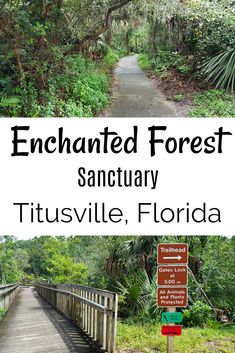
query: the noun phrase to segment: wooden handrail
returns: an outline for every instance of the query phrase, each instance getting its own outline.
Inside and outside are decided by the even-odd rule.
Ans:
[[[79,326],[82,330],[88,334],[97,345],[104,351],[111,353],[115,352],[116,333],[117,315],[118,296],[115,293],[89,287],[71,284],[72,285],[61,285],[41,283],[35,283],[35,290],[54,307],[69,319]]]
[[[47,286],[40,284],[37,283],[36,285],[42,288],[48,289],[55,292],[60,293],[65,295],[70,296],[76,300],[77,300],[85,304],[89,305],[99,311],[106,314],[110,314],[114,313],[114,310],[109,309],[104,306],[100,304],[98,304],[82,297],[70,291],[63,290],[55,288],[51,288]]]
[[[20,285],[19,284],[17,281],[16,283],[3,285],[0,285],[0,290],[3,289],[16,286],[16,285]]]
[[[15,284],[13,285],[6,286],[4,287],[0,287],[0,298],[1,297],[5,296],[13,291],[20,286],[18,285],[20,284]],[[5,289],[2,291],[1,291],[3,288],[7,288]]]
[[[19,283],[13,283],[15,284],[1,285],[0,288],[0,308],[4,308],[7,311],[13,302],[18,292],[19,288]]]

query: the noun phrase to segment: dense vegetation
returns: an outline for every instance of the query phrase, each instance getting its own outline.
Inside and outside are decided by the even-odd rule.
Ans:
[[[123,6],[127,1],[121,1],[115,7],[112,1],[91,2],[87,1],[48,1],[42,0],[36,1],[1,1],[0,3],[0,87],[1,92],[0,101],[0,114],[10,116],[48,117],[59,116],[81,116],[88,117],[94,115],[107,105],[109,94],[109,70],[117,60],[117,55],[106,45],[101,41],[97,41],[104,30],[104,15],[107,21],[115,9]]]
[[[147,43],[139,49],[142,53],[139,59],[141,67],[146,70],[150,70],[169,84],[169,91],[171,87],[171,81],[175,80],[179,82],[175,92],[179,92],[172,98],[177,102],[184,101],[192,81],[197,83],[195,90],[202,91],[192,99],[193,110],[190,115],[194,116],[211,117],[216,116],[233,117],[235,113],[234,97],[235,83],[235,10],[234,3],[226,0],[222,1],[194,0],[190,1],[156,1],[152,8],[152,15],[147,28]],[[185,87],[181,87],[181,81],[185,82]],[[208,100],[211,101],[208,107]]]
[[[185,310],[184,321],[185,326],[203,325],[214,318],[213,309],[222,309],[232,321],[234,316],[235,302],[235,293],[234,282],[235,278],[234,265],[235,238],[211,237],[163,237],[71,237],[67,239],[63,237],[54,237],[47,236],[25,241],[17,240],[13,237],[7,236],[0,239],[0,267],[1,279],[9,283],[19,281],[23,283],[32,282],[36,279],[50,281],[58,283],[78,283],[117,291],[120,295],[120,302],[119,315],[123,318],[136,318],[143,321],[158,321],[160,312],[156,307],[156,253],[158,241],[188,241],[190,250],[189,265],[192,272],[189,277],[190,299],[189,310]]]
[[[97,114],[108,104],[109,96],[110,69],[116,62],[119,56],[141,52],[140,63],[143,68],[150,69],[161,78],[166,79],[169,73],[175,71],[177,80],[196,81],[199,88],[205,90],[212,87],[212,105],[210,109],[203,108],[206,98],[195,97],[192,116],[234,116],[234,102],[232,96],[235,83],[235,6],[231,0],[178,0],[174,1],[156,0],[119,0],[83,1],[65,0],[14,1],[0,0],[0,91],[0,115],[37,117],[42,116],[82,116],[89,117]],[[186,97],[183,89],[174,99],[181,102]],[[217,104],[217,94],[221,100],[221,104]],[[223,109],[228,102],[228,109]],[[214,88],[220,89],[214,93]]]
[[[235,250],[235,238],[215,237],[115,237],[58,237],[44,236],[25,241],[18,240],[11,236],[0,237],[0,279],[4,282],[12,282],[19,281],[23,284],[31,284],[36,280],[60,283],[76,283],[111,290],[119,293],[119,316],[117,340],[119,353],[128,351],[150,353],[158,352],[164,353],[166,345],[164,337],[160,335],[161,326],[160,321],[160,311],[156,306],[156,274],[157,266],[156,261],[157,243],[166,242],[188,241],[190,253],[189,260],[189,266],[192,272],[189,276],[189,307],[184,309],[183,336],[175,340],[176,352],[212,353],[217,352],[232,353],[234,348],[234,332],[235,288],[234,254]],[[230,324],[222,324],[215,320],[218,309],[229,318]],[[0,312],[0,321],[5,312]]]
[[[201,328],[197,327],[182,329],[182,336],[175,338],[175,353],[234,353],[234,341],[235,327],[231,325],[229,326],[224,326],[220,324],[213,324],[213,326]],[[119,322],[118,327],[118,352],[125,352],[130,350],[134,352],[155,353],[153,352],[166,353],[166,338],[160,335],[161,329],[161,324],[145,323],[145,325],[140,323],[130,324],[123,322]]]

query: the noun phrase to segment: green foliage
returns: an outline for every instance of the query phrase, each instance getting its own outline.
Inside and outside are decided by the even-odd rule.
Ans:
[[[124,282],[124,284],[118,283],[117,285],[117,289],[118,293],[121,293],[121,305],[119,309],[119,314],[123,317],[128,317],[132,315],[136,315],[143,311],[143,304],[141,294],[141,286],[139,282],[138,277],[136,278],[127,278]]]
[[[193,54],[197,64],[204,62],[219,53],[234,47],[235,25],[235,13],[227,3],[216,1],[209,1],[205,0],[201,1],[197,0],[195,1],[188,1],[183,4],[179,1],[175,8],[175,25],[172,30],[171,34],[173,38],[174,44],[181,48],[182,52],[186,54]],[[167,17],[159,20],[166,24]],[[180,37],[178,31],[180,31]]]
[[[118,282],[117,289],[120,294],[121,292],[121,305],[119,305],[119,313],[120,317],[126,317],[126,318],[135,316],[142,320],[148,320],[146,321],[156,320],[158,317],[157,302],[156,293],[157,289],[156,282],[157,284],[156,278],[150,279],[145,270],[137,272],[134,276],[123,277],[122,283]]]
[[[109,69],[117,62],[118,56],[107,45],[101,36],[104,31],[104,19],[109,8],[114,2],[106,1],[91,2],[87,1],[79,2],[72,1],[62,2],[64,1],[46,3],[41,1],[36,2],[28,1],[17,2],[5,1],[1,4],[0,23],[0,88],[1,92],[0,103],[0,116],[53,117],[92,117],[108,105]],[[100,65],[90,59],[99,60],[100,56],[93,55],[98,51],[105,60]],[[94,34],[94,39],[87,41],[86,37]],[[72,13],[74,21],[70,19]]]
[[[202,327],[207,324],[209,323],[212,318],[212,311],[211,307],[204,303],[200,301],[196,301],[190,309],[188,309],[184,310],[183,323],[184,326],[189,327],[199,326]]]
[[[59,74],[53,75],[48,81],[48,88],[39,92],[33,79],[22,79],[20,86],[16,87],[14,91],[18,93],[18,97],[3,97],[0,103],[0,114],[10,116],[20,116],[37,117],[41,116],[50,117],[59,117],[63,116],[70,117],[91,117],[107,106],[109,98],[108,92],[109,88],[109,78],[107,74],[99,69],[96,63],[90,60],[86,59],[81,55],[66,58],[64,72]],[[110,53],[109,61],[105,63],[106,67],[111,65],[111,61],[114,60],[114,55]]]
[[[201,6],[198,2],[198,7],[189,9],[188,16],[190,18],[190,22],[191,31],[194,31],[195,51],[199,61],[204,61],[222,51],[234,46],[234,42],[235,30],[234,26],[235,22],[235,13],[228,7],[223,5],[216,2],[208,3],[210,2],[202,2]]]
[[[196,327],[183,329],[181,338],[175,338],[175,351],[182,353],[209,353],[213,352],[234,353],[234,342],[235,326],[225,327],[220,325],[210,328],[202,328]],[[117,339],[117,347],[118,351],[131,351],[149,353],[157,352],[162,353],[166,353],[166,338],[160,334],[161,330],[161,324],[145,323],[144,325],[139,322],[130,322],[129,321],[118,322]]]
[[[0,307],[0,323],[3,319],[5,315],[6,311],[6,309],[5,308]]]
[[[235,270],[234,266],[235,244],[235,240],[233,237],[230,242],[227,238],[223,237],[217,237],[213,240],[209,238],[207,245],[207,250],[204,254],[203,259],[204,265],[202,271],[202,280],[204,284],[204,288],[207,293],[213,302],[216,302],[217,307],[221,307],[226,309],[227,314],[232,320],[232,316],[235,311],[235,286],[229,283],[235,283]]]
[[[167,51],[159,50],[155,58],[150,59],[148,55],[146,54],[140,54],[138,57],[139,62],[141,69],[145,70],[149,70],[151,69],[155,71],[158,76],[162,77],[166,77],[169,69],[172,68],[176,69],[178,71],[182,74],[187,75],[190,73],[191,69],[190,67],[185,60],[185,59],[180,53]]]
[[[119,55],[109,47],[108,47],[104,57],[103,59],[103,63],[104,65],[110,67],[108,68],[115,66],[115,65],[118,61],[119,57]]]
[[[228,90],[230,90],[232,93],[235,89],[235,48],[228,51],[222,53],[213,58],[207,63],[203,69],[203,73],[207,76],[207,80],[211,80],[216,83],[216,88],[220,88]]]
[[[71,283],[83,285],[87,284],[87,268],[85,264],[81,263],[74,263],[74,262],[71,257],[63,255],[55,254],[54,254],[52,258],[49,260],[49,263],[47,269],[48,272],[51,276],[52,281],[56,283],[62,283],[60,284]]]
[[[36,279],[34,274],[33,273],[27,274],[29,273],[24,273],[21,279],[21,283],[26,286],[28,285],[32,286],[30,285],[33,285]]]
[[[222,90],[216,90],[212,89],[202,93],[198,93],[194,96],[193,103],[193,108],[190,114],[191,117],[234,117],[235,111],[235,107],[234,100],[232,95],[227,94]]]
[[[185,98],[185,94],[184,93],[180,93],[174,96],[174,99],[176,102],[180,102],[184,100]]]
[[[0,237],[0,284],[1,282],[2,281],[8,283],[14,283],[18,281],[21,275],[21,270],[17,263],[17,260],[15,255],[16,249],[16,245],[14,237],[6,236],[4,237]]]
[[[155,71],[158,75],[162,77],[167,76],[167,71],[171,68],[173,68],[183,74],[189,74],[191,69],[190,68],[188,64],[186,63],[185,59],[181,54],[177,52],[163,51],[162,50],[157,53],[156,57],[152,59],[152,64]]]
[[[13,97],[15,96],[9,97],[3,95],[0,99],[0,115],[13,116],[17,116],[17,111],[19,108],[20,101],[19,97]]]
[[[235,280],[234,262],[235,238],[195,236],[191,237],[176,236],[162,237],[103,237],[59,237],[44,236],[21,242],[13,237],[4,236],[0,242],[0,281],[13,282],[20,281],[25,284],[31,283],[34,279],[60,283],[73,283],[82,284],[114,291],[120,293],[119,310],[119,316],[135,323],[138,322],[143,324],[159,322],[161,311],[157,306],[156,298],[157,282],[156,278],[157,268],[156,260],[157,244],[161,242],[188,242],[190,251],[189,265],[195,277],[215,308],[222,309],[231,321],[234,314],[235,300],[235,288],[231,285]],[[185,326],[202,324],[210,327],[212,323],[208,321],[213,313],[205,303],[205,298],[190,274],[189,277],[189,295],[196,304],[185,311]]]
[[[222,88],[234,90],[234,77],[235,57],[234,53],[235,45],[234,39],[235,35],[235,13],[234,9],[228,1],[191,0],[182,2],[178,0],[172,2],[159,0],[157,5],[152,7],[152,12],[149,16],[151,25],[148,28],[149,36],[148,41],[150,48],[151,55],[156,63],[154,64],[158,75],[166,77],[168,67],[176,67],[179,72],[186,76],[192,73],[200,74],[203,73],[202,79],[206,77],[215,83],[216,88]],[[161,51],[177,52],[185,57],[184,63],[180,64],[168,63],[167,58],[162,57]],[[145,48],[145,52],[149,52],[149,48]],[[207,63],[206,68],[202,65]]]
[[[139,54],[138,57],[138,61],[141,69],[144,70],[150,70],[152,68],[152,64],[150,59],[149,58],[147,54]]]

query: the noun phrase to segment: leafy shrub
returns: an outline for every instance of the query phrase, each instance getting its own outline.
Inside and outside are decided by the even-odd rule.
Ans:
[[[155,68],[155,70],[158,74],[162,75],[167,74],[167,70],[171,68],[175,68],[175,69],[183,74],[188,74],[191,70],[190,66],[186,63],[185,59],[181,54],[177,52],[163,51],[159,51],[153,63]]]
[[[188,76],[191,71],[191,67],[187,64],[185,63],[177,67],[178,71],[182,74]]]
[[[184,22],[184,28],[183,30],[185,45],[190,52],[195,54],[198,63],[204,62],[213,57],[219,53],[234,47],[235,27],[235,12],[231,10],[231,7],[218,2],[197,1],[186,4],[185,11],[179,11],[178,16],[179,20]]]
[[[184,93],[180,93],[174,96],[174,101],[179,102],[181,102],[183,99],[184,101],[185,95]]]
[[[87,283],[87,266],[83,263],[76,263],[68,256],[61,255],[57,254],[55,254],[50,260],[47,270],[51,275],[53,280],[53,282],[62,284],[67,283],[78,283],[84,285],[88,284]]]
[[[216,83],[216,88],[220,88],[228,90],[230,90],[232,93],[235,89],[235,49],[234,49],[227,51],[220,54],[216,56],[208,61],[203,69],[203,73],[207,76],[207,80],[211,80]]]
[[[150,59],[146,54],[140,54],[138,58],[141,69],[145,70],[149,70],[152,69],[161,77],[165,77],[167,76],[167,72],[170,68],[174,68],[181,73],[187,75],[191,72],[191,68],[187,63],[185,59],[180,53],[176,52],[174,52],[159,50],[155,58]]]
[[[198,93],[194,96],[193,103],[193,109],[190,114],[191,117],[234,117],[235,113],[235,106],[232,95],[227,94],[222,90],[216,90],[212,89],[202,93]]]
[[[108,47],[103,60],[104,65],[111,66],[111,67],[115,65],[118,61],[119,57],[119,55],[114,52],[110,47]]]
[[[203,70],[207,77],[216,83],[216,88],[222,88],[234,90],[235,54],[233,54],[235,49],[235,12],[229,1],[211,1],[205,0],[203,1],[195,0],[193,1],[175,1],[174,9],[170,10],[167,6],[169,6],[167,1],[157,12],[158,20],[160,24],[160,32],[158,38],[158,45],[159,49],[171,48],[180,51],[189,61],[194,71],[199,75],[203,64],[209,63]],[[157,73],[164,76],[167,71],[167,67],[172,66],[172,64],[165,61],[157,64]],[[190,66],[186,63],[176,65],[177,70],[187,76],[191,70]],[[170,13],[171,10],[174,15],[174,24],[171,30],[171,34],[169,37],[169,16],[164,16],[164,13]]]
[[[139,54],[138,56],[138,60],[140,68],[143,70],[150,70],[152,68],[152,64],[147,54]]]
[[[189,309],[184,310],[183,325],[187,327],[198,326],[202,327],[211,321],[212,317],[212,311],[211,307],[204,303],[200,301],[196,301],[193,306]]]
[[[32,78],[22,78],[20,86],[16,87],[11,96],[3,96],[0,102],[0,115],[15,116],[38,117],[40,116],[51,117],[59,116],[57,117],[91,117],[100,111],[108,105],[109,95],[109,77],[107,73],[94,62],[84,58],[81,54],[73,57],[69,57],[65,59],[65,68],[63,73],[54,75],[48,80],[48,87],[39,92],[36,88],[36,84]],[[109,67],[117,58],[115,54],[109,52],[105,65]]]

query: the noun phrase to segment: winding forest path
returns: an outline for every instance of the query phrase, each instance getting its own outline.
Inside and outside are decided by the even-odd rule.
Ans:
[[[121,58],[114,73],[115,85],[113,96],[113,102],[110,108],[104,115],[114,117],[174,117],[178,115],[170,103],[166,101],[166,100],[157,88],[152,80],[146,77],[145,73],[139,68],[137,55],[134,56],[129,56]]]

